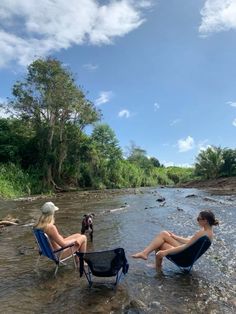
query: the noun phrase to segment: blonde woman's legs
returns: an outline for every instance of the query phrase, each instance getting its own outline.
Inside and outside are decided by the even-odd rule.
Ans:
[[[71,242],[75,241],[75,245],[72,248],[72,252],[75,253],[76,251],[85,252],[86,252],[87,248],[87,237],[78,233],[79,234],[74,234],[70,236],[65,238],[65,240],[71,240]],[[65,250],[64,251],[61,255],[61,258],[64,258],[69,256],[70,254],[71,256],[71,249],[69,248]]]

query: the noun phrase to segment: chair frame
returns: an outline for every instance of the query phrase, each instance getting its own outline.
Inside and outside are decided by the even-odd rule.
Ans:
[[[84,273],[85,275],[87,280],[90,288],[92,287],[93,283],[102,284],[109,284],[113,285],[114,289],[118,284],[120,281],[121,283],[122,274],[124,277],[127,273],[129,268],[129,265],[126,259],[124,249],[122,248],[116,248],[122,250],[124,255],[124,263],[117,272],[116,275],[110,276],[98,276],[101,277],[105,277],[103,278],[111,277],[115,277],[115,282],[108,282],[110,281],[105,282],[97,281],[93,281],[93,276],[97,278],[97,276],[93,274],[91,269],[88,264],[84,266],[84,260],[86,263],[86,254],[103,253],[111,251],[115,251],[116,249],[97,252],[90,252],[86,253],[76,252],[79,257],[80,261],[80,265],[79,269],[80,273],[80,277],[82,277]]]
[[[71,258],[73,259],[75,269],[77,269],[77,266],[75,258],[76,256],[76,252],[73,252],[74,243],[71,244],[60,248],[61,249],[53,250],[52,245],[49,238],[45,232],[41,229],[33,228],[34,237],[35,237],[38,248],[39,256],[36,263],[36,268],[37,270],[38,266],[41,256],[44,256],[53,261],[56,265],[56,267],[54,273],[54,278],[56,275],[60,265],[66,265],[65,261]],[[66,248],[70,248],[71,253],[68,257],[62,258],[61,259],[61,254]]]
[[[181,266],[176,263],[173,258],[178,255],[182,253],[185,253],[183,252],[191,247],[191,246],[186,248],[186,249],[178,253],[170,254],[166,256],[166,258],[176,265],[180,270],[186,273],[189,273],[191,270],[194,264],[200,256],[204,254],[209,248],[211,246],[211,242],[209,238],[206,236],[204,236],[200,238],[195,242],[191,245],[194,245],[197,241],[202,240],[202,243],[200,247],[196,252],[192,262],[191,265],[187,266]],[[205,245],[207,246],[204,252],[202,254],[202,250],[203,250]]]

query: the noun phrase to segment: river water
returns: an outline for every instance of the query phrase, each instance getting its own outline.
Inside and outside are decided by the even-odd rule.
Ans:
[[[88,197],[82,197],[78,192],[64,194],[48,199],[0,202],[0,219],[9,214],[20,219],[20,225],[8,227],[0,230],[0,313],[136,313],[236,313],[235,251],[236,196],[211,195],[206,192],[194,189],[158,188],[136,190],[126,194],[105,194],[97,199],[96,194],[88,193]],[[35,265],[38,254],[32,231],[32,223],[36,221],[40,214],[39,209],[46,200],[54,201],[60,209],[56,214],[56,223],[61,233],[65,236],[80,231],[83,214],[90,212],[95,213],[94,226],[94,242],[88,244],[88,251],[96,251],[119,247],[124,247],[130,266],[129,272],[115,291],[108,285],[101,285],[95,284],[90,290],[85,277],[79,278],[79,274],[74,270],[72,261],[60,268],[56,278],[53,277],[54,269],[53,263],[42,257],[37,271]],[[157,274],[154,268],[150,267],[150,263],[154,262],[154,254],[151,254],[148,261],[131,259],[130,255],[140,250],[160,231],[164,229],[169,230],[184,236],[190,235],[198,230],[196,219],[199,211],[206,208],[212,209],[220,222],[220,226],[215,228],[215,238],[211,247],[198,261],[190,274],[184,274],[173,264],[167,260],[164,261],[162,272]],[[163,196],[166,200],[165,205],[156,201],[159,196]]]

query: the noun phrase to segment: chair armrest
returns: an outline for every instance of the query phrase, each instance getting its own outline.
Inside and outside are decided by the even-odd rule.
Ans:
[[[53,251],[53,253],[57,253],[61,251],[62,251],[67,248],[72,247],[76,244],[75,243],[71,243],[73,244],[70,244],[61,248],[57,250]]]

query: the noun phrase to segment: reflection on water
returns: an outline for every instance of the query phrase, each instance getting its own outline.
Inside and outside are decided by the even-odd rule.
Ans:
[[[40,206],[46,201],[42,200],[15,202],[0,202],[0,219],[9,213],[20,219],[22,225],[9,227],[0,231],[1,250],[0,261],[0,313],[139,313],[234,313],[236,304],[235,287],[235,233],[234,229],[236,214],[236,196],[213,196],[201,191],[190,189],[143,189],[131,194],[113,196],[98,200],[94,197],[81,198],[79,193],[64,194],[53,201],[61,208],[56,214],[56,222],[61,232],[65,235],[80,231],[83,213],[95,212],[94,230],[94,244],[89,243],[89,250],[102,250],[120,246],[125,248],[130,265],[129,273],[116,291],[105,285],[95,285],[90,291],[85,278],[80,278],[73,268],[73,262],[59,269],[57,277],[53,278],[54,268],[47,260],[42,258],[37,273],[34,269],[37,253],[30,225],[38,218]],[[209,251],[197,262],[191,274],[183,274],[172,264],[166,260],[164,264],[162,273],[156,274],[155,270],[146,264],[154,262],[154,255],[150,255],[149,261],[133,260],[130,255],[143,247],[163,228],[185,236],[190,235],[197,230],[196,218],[199,211],[205,208],[212,209],[221,222],[220,227],[215,229],[215,239]],[[156,201],[160,195],[166,198],[165,206]]]

